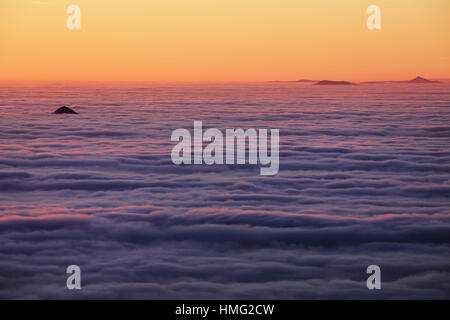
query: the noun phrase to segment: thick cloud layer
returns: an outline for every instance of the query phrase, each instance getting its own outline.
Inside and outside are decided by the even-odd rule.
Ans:
[[[0,87],[0,298],[335,298],[450,298],[449,134],[449,86],[365,85],[349,88],[322,88],[289,84],[249,85],[145,85],[97,87]],[[280,128],[280,173],[275,176],[260,176],[258,167],[253,165],[235,166],[176,166],[170,161],[171,131],[180,127],[192,130],[193,120],[202,120],[205,127],[228,128]],[[65,268],[75,263],[82,268],[82,291],[67,291]],[[382,290],[376,291],[366,289],[366,266],[378,264],[382,271]],[[53,109],[72,100],[79,115],[51,115]]]

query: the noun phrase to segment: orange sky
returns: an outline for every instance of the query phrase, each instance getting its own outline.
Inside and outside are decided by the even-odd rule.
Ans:
[[[146,81],[246,81],[291,80],[303,78],[359,81],[408,79],[420,75],[430,78],[450,77],[450,18],[450,0],[444,0],[191,0],[0,0],[0,80],[101,80]],[[371,3],[381,7],[382,30],[369,31],[366,26],[366,9]],[[69,31],[66,26],[68,4],[78,4],[81,9],[81,30]]]

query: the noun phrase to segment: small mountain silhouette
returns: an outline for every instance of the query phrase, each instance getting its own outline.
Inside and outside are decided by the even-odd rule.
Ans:
[[[437,81],[429,80],[419,76],[417,76],[417,77],[411,80],[404,81],[400,81],[400,82],[405,83],[421,83],[419,84],[428,83],[439,83],[439,81]]]
[[[355,84],[347,81],[335,81],[327,80],[323,80],[316,83],[314,84],[317,85],[353,85]]]
[[[65,106],[59,108],[52,113],[56,114],[79,114],[70,108]]]
[[[300,79],[298,80],[276,80],[270,81],[268,82],[279,83],[308,83],[317,82],[317,80],[305,79]]]

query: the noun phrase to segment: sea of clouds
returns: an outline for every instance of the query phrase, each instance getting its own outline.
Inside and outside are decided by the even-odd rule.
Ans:
[[[167,298],[204,299],[227,298],[428,298],[450,298],[450,84],[424,85],[380,84],[330,88],[295,84],[84,84],[61,84],[0,85],[0,298]],[[280,170],[277,176],[260,176],[257,165],[205,165],[175,166],[171,160],[171,132],[179,127],[193,130],[193,120],[202,120],[204,128],[280,128]],[[66,290],[66,266],[78,264],[82,271],[82,290]],[[380,265],[382,273],[382,290],[366,289],[366,267],[372,264]],[[79,115],[54,115],[50,113],[62,105],[73,107]]]

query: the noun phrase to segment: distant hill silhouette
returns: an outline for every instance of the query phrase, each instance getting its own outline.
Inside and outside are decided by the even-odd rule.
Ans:
[[[65,106],[59,108],[52,113],[56,114],[79,114],[70,108]]]
[[[409,80],[391,81],[369,81],[354,83],[347,81],[343,81],[321,80],[322,81],[307,79],[292,80],[284,81],[281,80],[269,81],[275,83],[311,83],[315,85],[349,85],[364,84],[397,83],[421,84],[426,84],[441,83],[441,81],[431,80],[418,76],[413,79]],[[438,79],[444,82],[450,81],[450,79]]]
[[[323,80],[316,83],[314,84],[317,85],[353,85],[355,84],[347,81],[335,81],[327,80]]]
[[[310,83],[317,82],[317,80],[304,79],[300,79],[298,80],[291,80],[283,81],[279,80],[271,81],[269,82],[284,83]]]
[[[421,83],[419,84],[428,83],[439,83],[439,81],[437,81],[429,80],[419,76],[417,76],[417,77],[411,80],[403,81],[398,81],[401,83]]]
[[[427,84],[440,83],[440,81],[431,80],[418,76],[415,78],[410,80],[396,81],[371,81],[363,82],[361,83],[368,84],[387,83],[399,83],[418,84]]]

